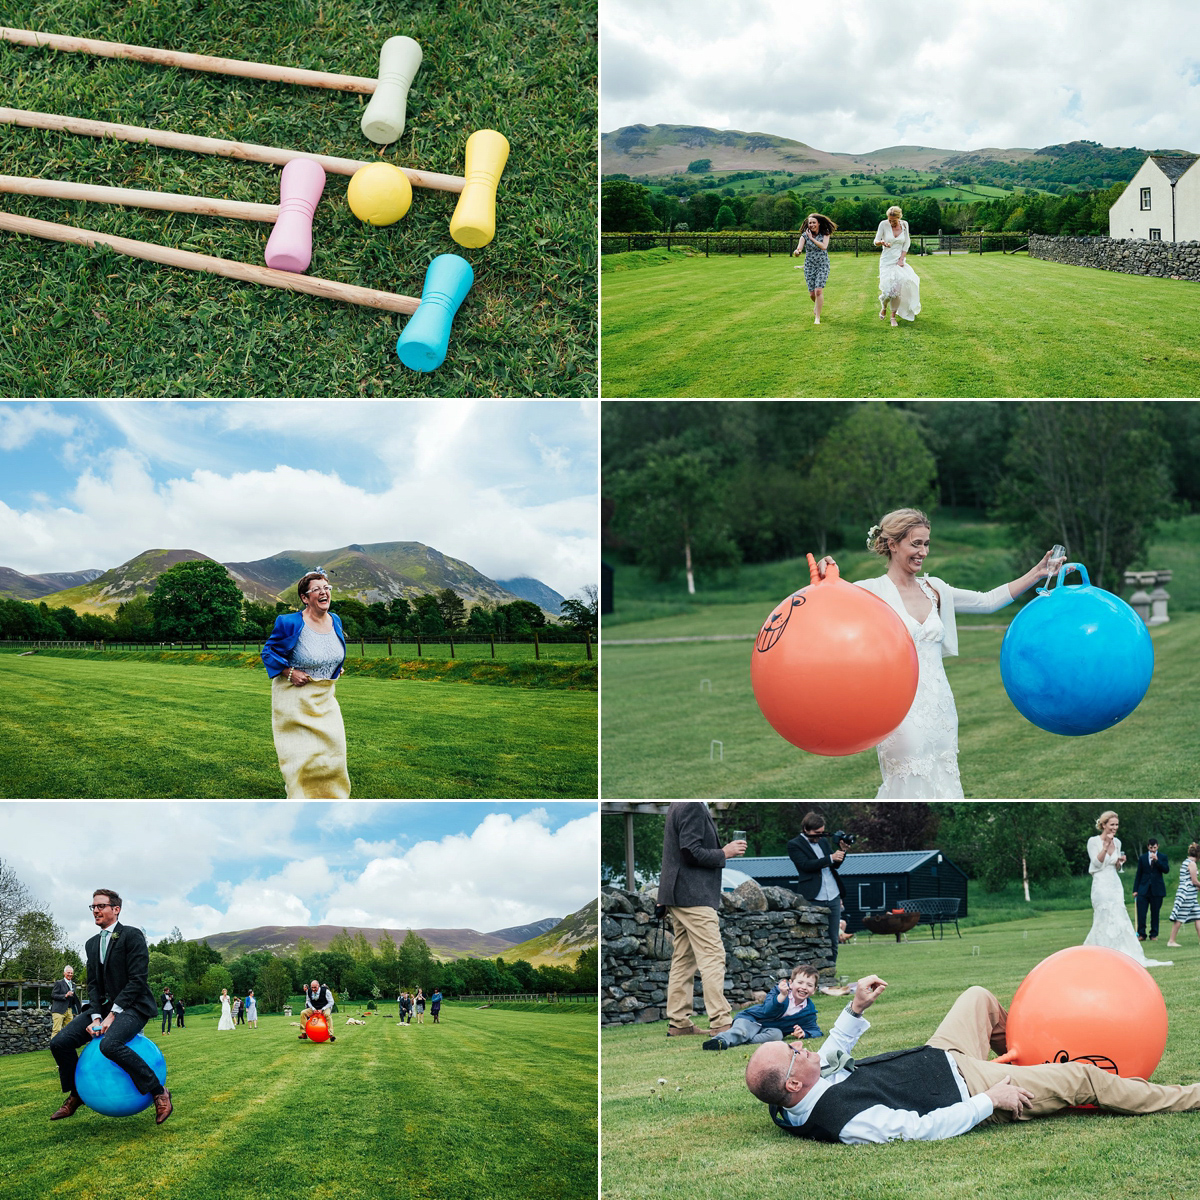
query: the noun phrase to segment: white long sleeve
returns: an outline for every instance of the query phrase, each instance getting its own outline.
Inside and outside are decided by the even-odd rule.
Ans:
[[[935,1110],[922,1116],[911,1110],[894,1109],[879,1105],[866,1109],[853,1118],[843,1127],[840,1137],[842,1142],[848,1144],[882,1143],[897,1140],[941,1140],[965,1133],[993,1115],[994,1107],[990,1098],[982,1093],[959,1103]]]

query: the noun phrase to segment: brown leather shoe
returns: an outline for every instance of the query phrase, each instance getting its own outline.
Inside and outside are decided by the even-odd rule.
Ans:
[[[713,1035],[730,1030],[732,1027],[732,1021],[721,1024],[710,1024],[708,1032]]]
[[[169,1091],[165,1090],[154,1097],[155,1119],[156,1125],[160,1125],[170,1116],[173,1111],[173,1106]]]
[[[84,1107],[83,1101],[72,1091],[67,1096],[60,1108],[49,1118],[52,1120],[57,1120],[66,1118],[72,1116],[79,1108]]]
[[[695,1025],[689,1025],[682,1027],[669,1026],[667,1033],[667,1037],[675,1037],[680,1036],[693,1035],[699,1032]]]

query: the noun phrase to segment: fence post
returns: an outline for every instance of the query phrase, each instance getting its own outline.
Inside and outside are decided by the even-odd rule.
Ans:
[[[533,633],[535,653],[535,660],[540,659],[540,653],[537,633],[535,629]]]
[[[592,661],[592,653],[590,631],[585,631],[585,637],[586,655],[587,661]]]
[[[421,640],[419,634],[416,638],[416,642],[417,656],[422,657]]]
[[[453,638],[451,635],[448,640],[449,640],[450,655],[451,659],[455,659],[454,642]]]
[[[706,237],[705,248],[705,257],[708,258],[709,254],[710,238]]]
[[[392,638],[389,634],[387,641],[388,651],[388,657],[391,657],[393,652],[392,645]]]
[[[365,657],[365,634],[360,639],[360,657]]]
[[[767,240],[767,244],[768,258],[772,257],[772,238],[768,234]]]
[[[491,658],[494,659],[495,657],[495,639],[494,633],[490,636],[491,654]]]

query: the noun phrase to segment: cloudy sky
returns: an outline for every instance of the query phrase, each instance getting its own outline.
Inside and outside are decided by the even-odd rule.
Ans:
[[[567,597],[598,578],[597,409],[595,402],[554,401],[260,402],[123,402],[0,403],[0,564],[26,574],[112,568],[149,548],[188,548],[222,561],[250,561],[285,550],[326,550],[358,542],[419,541],[468,563],[491,578],[536,577]]]
[[[271,924],[367,926],[397,928],[472,928],[482,933],[574,912],[598,894],[599,821],[595,803],[285,803],[85,804],[18,802],[0,804],[0,857],[31,890],[37,907],[47,906],[80,950],[95,928],[86,910],[94,887],[114,887],[125,901],[121,918],[142,928],[153,941],[169,935],[177,925],[186,939]]]
[[[905,0],[901,3],[855,0],[808,5],[772,0],[603,0],[601,7],[601,127],[606,133],[628,124],[692,124],[784,136],[823,150],[859,154],[903,143],[955,150],[1042,146],[1086,139],[1113,146],[1200,151],[1200,2],[1189,0],[1011,0]]]

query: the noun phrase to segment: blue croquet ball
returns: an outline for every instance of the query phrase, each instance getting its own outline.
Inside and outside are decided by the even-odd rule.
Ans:
[[[152,1103],[152,1095],[140,1093],[127,1073],[101,1053],[100,1039],[94,1039],[84,1049],[77,1062],[74,1086],[79,1096],[88,1107],[104,1115],[115,1117],[131,1115],[143,1110]],[[142,1034],[137,1034],[127,1045],[151,1067],[161,1084],[165,1085],[167,1073],[165,1060],[158,1046]]]
[[[1071,736],[1093,734],[1117,724],[1137,708],[1151,683],[1155,656],[1149,632],[1135,611],[1117,596],[1090,584],[1086,569],[1081,564],[1064,564],[1054,589],[1043,589],[1012,621],[1002,643],[1000,662],[1002,681],[1011,702],[1026,719],[1048,732]],[[1069,569],[1078,569],[1084,583],[1064,586],[1061,579]]]

